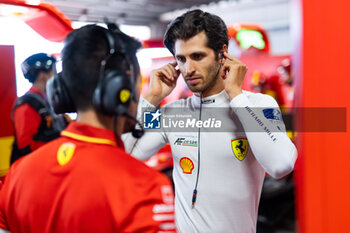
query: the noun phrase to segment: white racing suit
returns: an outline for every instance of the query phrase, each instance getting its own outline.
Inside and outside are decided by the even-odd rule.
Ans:
[[[276,102],[272,97],[262,94],[257,94],[245,91],[231,100],[226,92],[222,91],[221,93],[202,99],[194,95],[184,100],[179,100],[164,106],[160,111],[163,117],[169,108],[177,108],[177,113],[185,115],[192,112],[199,117],[198,108],[202,114],[209,112],[209,116],[229,122],[229,127],[213,132],[206,128],[196,129],[191,129],[193,121],[189,124],[181,125],[186,132],[179,130],[170,130],[164,126],[169,123],[165,119],[163,127],[157,131],[147,130],[144,136],[136,141],[130,134],[123,135],[126,150],[140,160],[148,159],[167,143],[170,143],[174,164],[173,177],[175,185],[175,204],[176,224],[180,233],[256,233],[258,206],[263,182],[266,172],[274,178],[280,178],[292,171],[297,157],[297,150],[286,134],[284,124]],[[144,118],[142,111],[146,108],[154,111],[155,107],[144,99],[140,99],[138,114],[139,119]],[[193,192],[197,182],[197,197],[195,205],[192,204]],[[228,109],[223,111],[219,109]]]

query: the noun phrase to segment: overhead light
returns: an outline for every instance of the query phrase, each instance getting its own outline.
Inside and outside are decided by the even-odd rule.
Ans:
[[[158,59],[172,57],[172,54],[165,48],[148,48],[144,49],[141,49],[137,54],[137,58],[138,58],[141,69],[146,69],[151,67],[152,65],[152,59]]]
[[[0,4],[0,16],[21,16],[28,13],[28,11],[29,11],[27,7],[17,6],[4,4]]]
[[[151,36],[151,31],[150,27],[146,26],[136,25],[127,25],[121,24],[120,26],[120,30],[127,34],[140,40],[148,40]]]
[[[29,5],[40,5],[41,1],[39,0],[26,0],[26,3]]]

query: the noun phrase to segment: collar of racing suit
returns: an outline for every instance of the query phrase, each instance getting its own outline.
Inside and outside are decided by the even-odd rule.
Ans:
[[[74,121],[72,121],[67,127],[64,131],[61,132],[61,136],[66,137],[80,141],[97,144],[102,144],[114,146],[117,146],[115,135],[113,131],[111,130],[101,128],[97,128],[90,125],[85,124]],[[124,149],[124,143],[119,146],[122,149]]]
[[[210,96],[202,98],[202,108],[209,107],[219,106],[224,102],[228,100],[229,102],[230,100],[229,96],[225,90],[222,90],[220,93]],[[194,94],[192,98],[193,98],[193,102],[196,107],[199,107],[201,98],[199,94]]]

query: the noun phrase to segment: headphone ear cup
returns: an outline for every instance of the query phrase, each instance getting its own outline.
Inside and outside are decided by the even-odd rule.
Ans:
[[[62,73],[59,73],[54,75],[51,79],[49,79],[46,85],[46,88],[49,101],[53,108],[56,114],[59,114],[72,112],[76,112],[75,106],[69,93],[69,91],[62,77]]]
[[[103,94],[101,94],[103,83],[101,80],[97,85],[94,91],[93,96],[92,103],[95,109],[100,112],[103,112],[101,101],[101,95]]]
[[[93,97],[93,104],[96,109],[101,112],[107,115],[124,115],[127,111],[130,105],[133,93],[133,89],[131,81],[130,76],[123,72],[119,70],[113,69],[109,69],[104,72],[104,76],[101,81],[97,86],[94,92]]]

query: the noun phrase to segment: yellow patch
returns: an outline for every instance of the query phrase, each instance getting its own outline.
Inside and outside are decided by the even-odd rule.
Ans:
[[[120,95],[120,99],[122,103],[124,103],[128,101],[130,97],[130,91],[126,89],[122,89],[124,90],[121,90]]]
[[[8,136],[6,137],[0,137],[0,177],[4,176],[7,174],[9,167],[10,163],[10,159],[12,150],[12,146],[14,139],[14,137],[12,136]]]
[[[72,158],[74,154],[76,145],[72,143],[63,143],[59,148],[57,152],[57,160],[60,165],[63,166],[69,162]]]
[[[184,157],[180,159],[180,166],[185,174],[192,174],[192,170],[194,169],[194,165],[191,159],[187,158],[188,157]]]
[[[249,143],[248,145],[248,140],[245,138],[238,138],[236,139],[232,139],[231,142],[233,152],[237,159],[239,159],[241,162],[244,159],[248,151]]]

